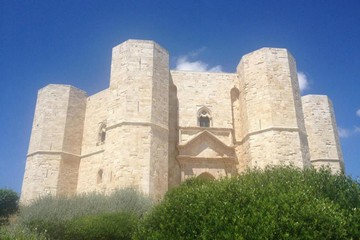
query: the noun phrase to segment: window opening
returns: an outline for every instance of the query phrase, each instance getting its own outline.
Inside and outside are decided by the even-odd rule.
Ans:
[[[99,130],[98,137],[98,144],[103,144],[105,142],[106,138],[106,124],[104,123],[102,123]]]
[[[202,108],[198,113],[198,126],[203,127],[210,127],[211,123],[211,116],[209,110],[205,108]]]
[[[102,183],[103,177],[103,171],[101,168],[98,172],[97,177],[97,184]]]
[[[103,128],[100,134],[101,134],[100,139],[101,142],[104,142],[106,137],[106,132],[104,128]]]
[[[199,119],[200,127],[209,127],[210,125],[210,119],[207,117],[202,117],[202,115]]]

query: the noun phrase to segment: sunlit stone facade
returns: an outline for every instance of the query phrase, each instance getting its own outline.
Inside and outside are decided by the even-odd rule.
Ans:
[[[189,177],[218,178],[235,175],[249,168],[263,168],[269,165],[291,164],[300,168],[329,166],[334,173],[343,172],[344,166],[332,104],[326,96],[310,95],[301,97],[295,61],[286,49],[264,48],[243,56],[235,73],[222,73],[175,71],[169,70],[169,53],[153,41],[129,40],[113,48],[110,83],[110,87],[90,97],[83,91],[67,85],[51,84],[39,90],[22,189],[21,200],[26,202],[46,194],[69,195],[94,191],[108,193],[117,188],[133,187],[157,199],[162,197],[169,188],[176,186]]]

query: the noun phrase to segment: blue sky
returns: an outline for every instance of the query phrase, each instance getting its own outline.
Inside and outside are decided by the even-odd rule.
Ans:
[[[0,188],[7,187],[20,192],[36,99],[37,90],[50,83],[69,84],[84,90],[90,95],[108,87],[112,47],[130,38],[154,40],[169,51],[172,69],[185,67],[195,69],[234,72],[242,55],[263,47],[280,47],[289,49],[296,59],[305,89],[302,94],[325,94],[332,98],[341,135],[341,141],[346,167],[346,173],[355,177],[360,176],[360,48],[360,1],[312,0],[224,1],[198,0],[166,1],[76,0],[1,0],[0,5],[0,106],[1,110],[0,119],[1,136],[0,141]]]

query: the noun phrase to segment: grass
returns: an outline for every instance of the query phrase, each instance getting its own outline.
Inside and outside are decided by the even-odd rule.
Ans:
[[[105,195],[98,193],[91,193],[70,197],[61,197],[47,196],[36,200],[27,206],[20,206],[19,212],[14,223],[10,225],[1,227],[0,232],[0,239],[8,240],[15,239],[27,239],[31,240],[36,239],[40,240],[47,239],[63,239],[63,233],[70,224],[76,223],[84,229],[95,229],[94,233],[101,235],[108,234],[111,224],[109,224],[100,228],[98,223],[94,224],[97,220],[102,221],[101,218],[108,219],[122,219],[123,223],[129,224],[129,229],[124,229],[124,231],[132,231],[136,228],[137,220],[141,218],[153,205],[153,201],[147,196],[136,191],[136,190],[128,188],[129,189],[120,189],[115,191],[109,195]],[[105,239],[124,239],[122,238],[113,238],[102,238]],[[115,232],[114,234],[121,234]]]

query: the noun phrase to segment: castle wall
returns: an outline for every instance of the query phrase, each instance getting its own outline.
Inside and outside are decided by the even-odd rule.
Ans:
[[[305,133],[302,117],[299,85],[297,81],[296,70],[293,58],[285,49],[276,49],[264,48],[243,56],[238,67],[238,71],[240,84],[240,106],[247,106],[240,110],[241,119],[246,119],[246,129],[241,130],[241,134],[237,134],[237,148],[243,148],[236,151],[245,153],[249,156],[243,156],[244,160],[249,162],[249,167],[264,167],[270,164],[292,164],[301,168],[308,163],[308,148],[307,143],[303,141]],[[245,143],[250,147],[239,146]]]
[[[75,195],[77,192],[77,188],[79,172],[80,157],[75,155],[63,153],[61,156],[62,156],[60,163],[59,169],[59,173],[57,185],[57,191],[56,195],[60,195],[64,196],[69,195]]]
[[[169,96],[169,124],[168,129],[169,129],[168,152],[169,156],[168,157],[168,188],[171,188],[177,186],[181,183],[181,172],[179,163],[176,158],[178,154],[177,146],[179,143],[178,138],[179,140],[178,121],[178,104],[179,106],[177,95],[177,89],[173,82],[172,78],[170,75]]]
[[[309,144],[311,164],[316,168],[320,168],[322,166],[326,166],[330,167],[331,171],[335,173],[344,171],[344,163],[341,150],[337,131],[337,127],[333,107],[331,102],[327,96],[315,95],[308,95],[302,97],[304,115],[305,117],[306,130],[308,135],[308,140]]]
[[[52,195],[57,195],[57,186],[59,174],[60,164],[62,158],[60,154],[50,154],[35,154],[27,157],[25,170],[22,187],[21,194],[21,203],[27,203],[39,197],[51,194]]]
[[[175,85],[177,86],[177,95],[179,103],[179,127],[193,127],[198,126],[197,117],[198,110],[202,107],[206,107],[211,111],[212,123],[211,127],[220,128],[232,128],[232,112],[231,107],[230,92],[236,82],[236,74],[228,73],[212,73],[208,72],[204,73],[198,72],[176,71],[171,71],[171,75]]]
[[[64,132],[63,143],[62,151],[66,153],[70,153],[77,156],[81,155],[82,142],[84,121],[85,117],[85,113],[87,101],[86,102],[87,96],[84,91],[77,89],[73,87],[70,87],[68,95],[68,103],[66,115],[66,119]]]
[[[79,167],[81,143],[86,102],[86,93],[70,86],[64,85],[54,85],[52,84],[39,90],[36,107],[26,166],[22,190],[21,201],[26,202],[39,196],[47,194],[51,194],[55,195],[60,194],[70,195],[75,193],[77,182],[77,178]]]
[[[297,167],[302,168],[304,167],[301,150],[302,146],[300,141],[298,132],[289,130],[272,130],[270,131],[258,132],[253,135],[249,136],[247,140],[249,145],[249,152],[251,161],[249,167],[265,168],[266,166],[273,165],[273,166],[280,165],[287,165],[291,164]]]
[[[112,178],[113,183],[109,183],[107,190],[130,186],[138,187],[142,191],[156,198],[165,193],[168,185],[168,134],[169,74],[169,61],[167,52],[154,42],[150,41],[129,40],[120,45],[113,48],[112,66],[109,93],[109,102],[107,116],[107,126],[106,141],[104,145],[104,174],[105,178],[112,171],[116,176]]]
[[[30,154],[40,150],[55,151],[61,151],[63,147],[63,140],[65,132],[65,128],[68,104],[69,92],[69,86],[66,86],[51,84],[39,90],[37,99],[32,131],[28,152]]]
[[[105,191],[110,192],[117,188],[121,188],[132,187],[147,194],[150,194],[149,186],[150,178],[151,139],[152,137],[152,131],[151,126],[132,124],[115,127],[109,126],[106,139],[103,166],[103,182],[106,187]]]
[[[78,180],[77,189],[77,193],[83,193],[97,191],[102,192],[100,191],[105,191],[105,176],[102,176],[102,179],[99,179],[99,170],[104,169],[103,158],[103,150],[94,154],[85,155],[81,159],[79,167]]]
[[[81,154],[82,156],[94,153],[99,151],[103,149],[103,147],[99,140],[99,133],[101,125],[106,122],[107,118],[108,100],[109,91],[106,89],[87,98],[87,103],[85,116],[83,137],[82,140],[82,145]]]
[[[87,98],[87,103],[85,115],[84,128],[82,142],[81,161],[80,161],[78,182],[77,191],[79,193],[99,190],[103,187],[97,183],[98,179],[98,171],[103,168],[103,159],[104,143],[102,143],[99,134],[102,124],[106,124],[107,115],[108,97],[109,91],[106,89]]]
[[[211,117],[210,128],[205,129],[211,132],[219,140],[228,146],[233,146],[233,118],[231,100],[231,90],[236,85],[237,79],[237,74],[227,73],[212,73],[208,72],[202,73],[198,72],[176,71],[171,71],[172,78],[177,88],[178,108],[178,114],[179,120],[178,124],[179,140],[179,144],[183,146],[193,139],[199,137],[204,128],[198,126],[198,112],[204,107],[208,109]],[[211,146],[199,146],[196,144],[192,146],[197,153],[196,148],[203,149],[203,153],[207,151],[212,153],[208,157],[204,157],[200,152],[198,156],[194,153],[189,155],[183,151],[182,156],[178,156],[180,163],[181,176],[177,175],[178,179],[184,180],[190,176],[198,176],[204,173],[210,174],[216,178],[233,175],[236,170],[238,163],[237,159],[223,161],[219,159],[210,161],[209,157],[224,153],[217,153],[213,151]],[[183,159],[188,156],[190,159]],[[196,156],[196,160],[191,158]]]

